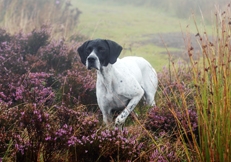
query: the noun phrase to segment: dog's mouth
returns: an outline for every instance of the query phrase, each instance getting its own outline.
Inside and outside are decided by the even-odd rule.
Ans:
[[[93,69],[100,70],[98,69],[100,68],[95,65],[88,65],[87,68],[89,70]]]
[[[99,70],[98,68],[94,67],[89,67],[86,69],[90,70],[94,69]]]

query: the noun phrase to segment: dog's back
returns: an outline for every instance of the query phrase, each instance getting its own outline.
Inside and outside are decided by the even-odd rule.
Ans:
[[[148,61],[141,57],[133,56],[128,56],[121,59],[118,62],[122,63],[128,68],[131,73],[141,85],[145,92],[145,96],[147,104],[152,106],[155,104],[154,100],[154,96],[156,92],[158,83],[157,74],[155,70],[153,69],[151,65]]]

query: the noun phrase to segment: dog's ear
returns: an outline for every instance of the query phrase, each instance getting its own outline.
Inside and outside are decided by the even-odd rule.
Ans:
[[[119,56],[122,50],[122,47],[120,45],[113,41],[109,40],[105,40],[109,47],[109,52],[110,50],[109,55],[109,62],[110,64],[114,64]]]
[[[79,46],[77,50],[81,59],[81,61],[85,66],[86,64],[86,60],[88,56],[86,52],[85,51],[86,48],[90,41],[91,40],[84,42],[80,47]]]

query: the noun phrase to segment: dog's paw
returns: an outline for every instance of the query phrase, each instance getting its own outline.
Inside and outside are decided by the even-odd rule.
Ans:
[[[125,121],[129,114],[129,111],[125,108],[119,116],[118,115],[115,121],[115,126],[120,127],[125,123]]]
[[[120,121],[120,119],[118,119],[118,116],[115,121],[115,125],[116,127],[120,125],[122,125]]]
[[[116,118],[115,123],[116,124],[114,125],[119,126],[123,125],[126,119],[126,118],[120,115]]]

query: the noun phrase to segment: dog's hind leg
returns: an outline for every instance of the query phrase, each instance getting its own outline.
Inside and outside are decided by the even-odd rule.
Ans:
[[[113,121],[113,117],[110,111],[109,112],[102,110],[103,120],[107,127],[110,127]]]
[[[154,69],[151,69],[149,68],[147,69],[148,73],[143,74],[144,76],[142,77],[146,78],[142,85],[142,89],[143,88],[145,92],[144,97],[145,95],[146,104],[150,106],[154,106],[155,104],[155,100],[154,100],[157,89],[158,83],[157,75]]]
[[[155,99],[154,101],[155,95],[155,93],[145,93],[145,100],[146,104],[150,106],[154,106],[155,104]]]

